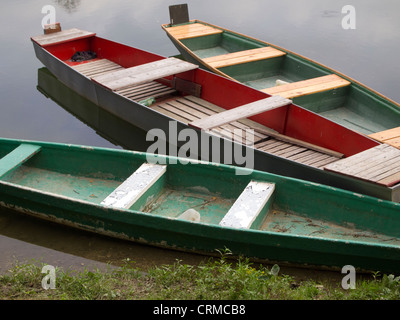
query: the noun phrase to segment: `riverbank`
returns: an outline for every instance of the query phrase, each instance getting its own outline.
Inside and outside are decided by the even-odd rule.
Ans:
[[[223,256],[219,259],[211,259],[196,266],[185,264],[178,260],[173,264],[152,267],[145,272],[135,266],[135,261],[125,260],[122,266],[117,268],[111,267],[106,270],[95,269],[91,271],[87,269],[82,271],[55,269],[51,279],[51,268],[43,269],[44,265],[36,261],[30,263],[14,265],[7,273],[0,276],[0,299],[5,300],[396,300],[400,299],[400,278],[392,275],[384,275],[377,273],[356,278],[355,289],[343,289],[341,282],[324,279],[317,281],[311,278],[303,279],[282,273],[278,265],[266,267],[253,264],[246,260],[235,263]]]

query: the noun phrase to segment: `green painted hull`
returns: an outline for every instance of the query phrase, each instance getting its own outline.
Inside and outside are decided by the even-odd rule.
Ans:
[[[303,181],[246,169],[239,169],[248,174],[238,175],[235,167],[217,164],[195,162],[184,164],[177,158],[159,156],[155,158],[168,164],[165,176],[139,198],[137,202],[128,209],[113,209],[100,204],[104,199],[140,166],[148,160],[148,154],[129,151],[37,142],[0,139],[0,168],[4,169],[0,181],[0,205],[63,224],[106,235],[153,245],[206,254],[215,254],[217,249],[229,248],[234,254],[265,261],[322,267],[340,268],[347,264],[365,270],[378,270],[384,272],[400,272],[400,204],[382,200]],[[275,184],[273,201],[258,227],[253,229],[235,229],[222,226],[218,224],[251,179]],[[20,165],[4,170],[16,159],[15,152],[20,148],[38,151]],[[201,215],[201,222],[191,222],[176,218],[188,208],[195,208]]]
[[[194,37],[186,39],[178,39],[169,33],[168,29],[172,25],[162,25],[165,31],[185,60],[198,64],[203,68],[221,75],[238,81],[257,89],[262,89],[274,87],[277,79],[289,82],[295,82],[323,76],[330,74],[336,74],[351,82],[350,86],[292,98],[293,103],[319,114],[350,129],[366,134],[371,134],[400,126],[400,105],[356,81],[338,72],[286,49],[210,24],[198,20],[194,20],[189,23],[201,23],[224,31],[218,34]],[[286,55],[262,60],[238,64],[219,68],[214,68],[202,59],[224,54],[257,48],[270,46],[286,53]]]

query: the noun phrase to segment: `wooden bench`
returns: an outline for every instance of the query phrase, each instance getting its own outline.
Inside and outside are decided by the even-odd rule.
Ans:
[[[218,34],[222,33],[223,31],[219,29],[206,25],[199,23],[191,23],[189,24],[181,25],[179,26],[169,27],[165,29],[170,35],[179,40],[185,39],[202,36]]]
[[[181,60],[176,58],[167,58],[156,61],[129,68],[108,73],[104,75],[96,76],[91,79],[107,88],[114,91],[123,89],[132,86],[138,85],[158,79],[168,76],[196,69],[198,66]]]
[[[290,100],[277,96],[263,99],[244,105],[228,110],[203,118],[190,122],[189,125],[200,129],[207,130],[238,120],[245,118],[270,110],[281,107],[292,103]]]
[[[264,47],[260,48],[253,49],[240,51],[206,58],[202,60],[214,68],[220,68],[233,65],[272,58],[282,56],[286,54],[285,52],[276,49],[272,47]]]
[[[350,85],[350,82],[340,77],[335,74],[330,74],[332,75],[328,75],[310,79],[277,86],[270,88],[260,90],[271,95],[279,95],[286,98],[293,98],[320,92],[334,89]]]
[[[0,177],[4,176],[7,173],[21,165],[32,157],[40,151],[41,147],[36,145],[26,144],[25,143],[20,145],[11,152],[7,154],[7,155],[0,159]]]
[[[257,228],[261,224],[272,201],[272,196],[275,189],[275,184],[255,181],[250,181],[246,188],[235,202],[227,213],[220,222],[219,225],[226,227],[241,229]],[[263,211],[264,215],[260,215]]]
[[[71,29],[65,30],[49,34],[45,34],[31,38],[34,42],[38,43],[40,46],[44,47],[52,45],[85,38],[94,36],[97,34],[95,33],[77,29],[73,28]]]
[[[369,135],[369,137],[382,143],[384,143],[388,144],[397,148],[400,148],[400,127],[390,129],[372,134]]]
[[[151,187],[166,171],[166,166],[156,164],[144,163],[126,180],[117,188],[106,198],[100,203],[107,207],[110,207],[124,209],[128,209]]]
[[[353,177],[386,186],[390,187],[400,182],[400,168],[399,164],[400,160],[400,150],[386,144],[382,144],[347,158],[335,162],[324,167],[324,170],[330,171]]]

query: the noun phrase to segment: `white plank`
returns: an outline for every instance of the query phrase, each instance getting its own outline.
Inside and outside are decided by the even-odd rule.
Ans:
[[[140,197],[146,191],[166,172],[166,165],[161,165],[146,163],[144,163],[126,180],[117,188],[105,199],[100,203],[103,205],[108,207],[119,208],[123,208],[127,209],[133,205]]]
[[[238,228],[238,229],[242,228],[249,229],[252,225],[273,194],[275,188],[275,184],[255,181],[250,181],[250,182],[242,193],[218,225],[227,227]]]
[[[290,104],[291,100],[283,98],[279,96],[274,96],[264,99],[263,99],[244,105],[228,110],[191,122],[190,125],[194,127],[206,130],[213,128],[238,120],[245,118],[270,110],[284,106]]]
[[[103,76],[94,77],[91,79],[110,89],[116,91],[130,86],[137,85],[158,79],[198,68],[198,66],[181,60],[176,58],[168,58],[137,66],[113,72]]]
[[[73,29],[69,29],[58,32],[47,34],[39,35],[41,36],[32,37],[32,40],[44,47],[45,46],[52,45],[63,42],[78,39],[89,37],[96,35],[95,33],[77,29],[75,28],[71,28]]]

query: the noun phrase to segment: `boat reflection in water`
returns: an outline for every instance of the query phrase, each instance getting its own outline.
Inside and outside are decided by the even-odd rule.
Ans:
[[[43,67],[38,70],[38,83],[37,88],[41,93],[55,102],[61,107],[75,117],[96,131],[97,134],[114,144],[125,149],[140,151],[146,151],[153,141],[146,141],[146,132],[138,128],[107,111],[72,90],[57,79],[48,69]]]

